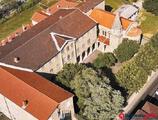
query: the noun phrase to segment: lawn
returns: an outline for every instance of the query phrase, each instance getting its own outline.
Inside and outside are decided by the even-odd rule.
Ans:
[[[150,37],[157,32],[158,32],[158,16],[156,16],[150,13],[145,11],[146,10],[143,10],[141,16],[140,15],[141,23],[141,28],[145,36],[146,35],[148,37]]]
[[[41,8],[37,5],[33,7],[24,11],[19,14],[16,15],[5,22],[1,24],[0,25],[0,40],[1,40],[3,39],[11,33],[14,32],[14,31],[22,26],[22,24],[26,24],[31,22],[31,18],[34,12],[40,9]]]
[[[1,24],[0,25],[0,40],[1,40],[7,37],[8,35],[16,30],[22,26],[22,24],[26,24],[31,22],[31,18],[34,12],[39,10],[42,8],[38,5],[40,4],[38,4],[33,7],[22,12],[21,13],[14,16],[5,22]],[[49,0],[49,6],[50,6],[56,2],[56,0]],[[48,0],[43,0],[43,2],[46,1]]]
[[[109,5],[114,9],[111,11],[114,11],[118,8],[125,3],[125,0],[105,0],[105,4],[108,5]],[[127,2],[127,1],[126,0],[126,2]]]

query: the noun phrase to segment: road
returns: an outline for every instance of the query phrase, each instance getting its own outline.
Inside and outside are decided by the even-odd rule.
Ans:
[[[158,87],[158,71],[154,73],[152,73],[151,77],[150,77],[145,85],[138,93],[134,93],[129,99],[128,101],[128,105],[124,108],[125,113],[130,114],[136,107],[141,101],[145,99],[147,95],[151,95],[152,96]]]

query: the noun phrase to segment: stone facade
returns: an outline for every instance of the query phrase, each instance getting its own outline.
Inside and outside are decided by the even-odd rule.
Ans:
[[[79,38],[75,40],[71,40],[67,41],[67,42],[60,52],[55,56],[48,62],[36,71],[40,73],[51,73],[55,74],[59,72],[62,68],[64,64],[69,63],[81,63],[87,57],[96,49],[97,49],[97,44],[96,46],[97,39],[97,35],[96,30],[97,32],[97,28],[96,26],[91,29],[92,30],[87,31],[84,35]]]
[[[74,113],[73,98],[70,98],[66,100],[61,103],[51,116],[48,120],[60,120],[66,118],[64,117],[71,118],[72,120],[76,120],[75,113]]]
[[[37,118],[32,115],[24,109],[21,107],[17,105],[13,102],[1,94],[0,95],[0,111],[6,115],[9,119],[14,120],[38,120]],[[48,119],[49,120],[61,120],[61,118],[68,117],[69,117],[73,120],[76,120],[75,114],[74,112],[73,99],[72,97],[60,103],[60,105],[58,107],[52,114]]]
[[[6,115],[9,119],[14,120],[39,120],[33,116],[29,113],[27,112],[21,107],[17,105],[13,102],[11,101],[7,98],[1,94],[0,95],[0,111]]]

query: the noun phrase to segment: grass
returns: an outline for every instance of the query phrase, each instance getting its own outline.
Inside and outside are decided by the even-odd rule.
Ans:
[[[0,24],[0,40],[4,39],[5,38],[10,34],[22,26],[22,24],[26,24],[31,22],[31,18],[34,12],[39,10],[42,8],[38,6],[40,5],[38,4],[33,7],[22,12],[21,13],[14,16],[5,22]],[[57,0],[49,0],[49,6],[53,5]],[[48,0],[43,0],[41,1],[45,2]]]
[[[113,9],[112,11],[114,11],[118,8],[125,3],[125,0],[105,0],[106,5],[110,5]]]
[[[150,13],[145,11],[146,10],[143,10],[140,16],[141,22],[141,28],[145,36],[146,35],[148,37],[150,37],[154,34],[158,32],[158,16],[156,16]]]
[[[34,12],[40,9],[38,5],[35,6],[22,12],[21,13],[14,16],[5,22],[1,24],[0,25],[0,40],[4,39],[6,37],[11,33],[14,32],[14,31],[22,26],[22,24],[26,24],[31,22],[31,18]]]

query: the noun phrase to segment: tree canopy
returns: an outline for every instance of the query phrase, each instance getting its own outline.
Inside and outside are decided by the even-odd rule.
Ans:
[[[122,62],[126,61],[130,59],[134,56],[134,54],[138,52],[139,46],[139,44],[135,41],[130,40],[126,39],[123,40],[123,41],[114,52],[117,58],[120,62]]]
[[[101,55],[100,53],[96,59],[93,64],[94,64],[94,67],[98,68],[98,69],[106,67],[109,67],[115,64],[117,60],[116,59],[113,53],[101,53]]]
[[[144,0],[143,7],[148,11],[146,12],[150,12],[156,15],[158,15],[158,0]]]
[[[124,100],[124,99],[121,95],[120,91],[115,90],[109,85],[109,81],[108,78],[104,77],[99,77],[96,72],[92,69],[90,68],[88,68],[81,71],[81,72],[76,75],[73,81],[71,81],[71,86],[76,94],[78,98],[78,104],[80,108],[81,109],[80,114],[84,120],[110,120],[115,118],[118,114],[123,106]]]
[[[117,80],[121,85],[122,86],[127,89],[129,93],[137,92],[139,90],[143,87],[146,82],[148,78],[148,76],[150,76],[152,71],[156,70],[158,67],[158,34],[156,34],[156,35],[152,37],[150,41],[148,43],[141,47],[137,55],[130,61],[125,64],[124,65],[119,71],[116,76],[117,78]]]

